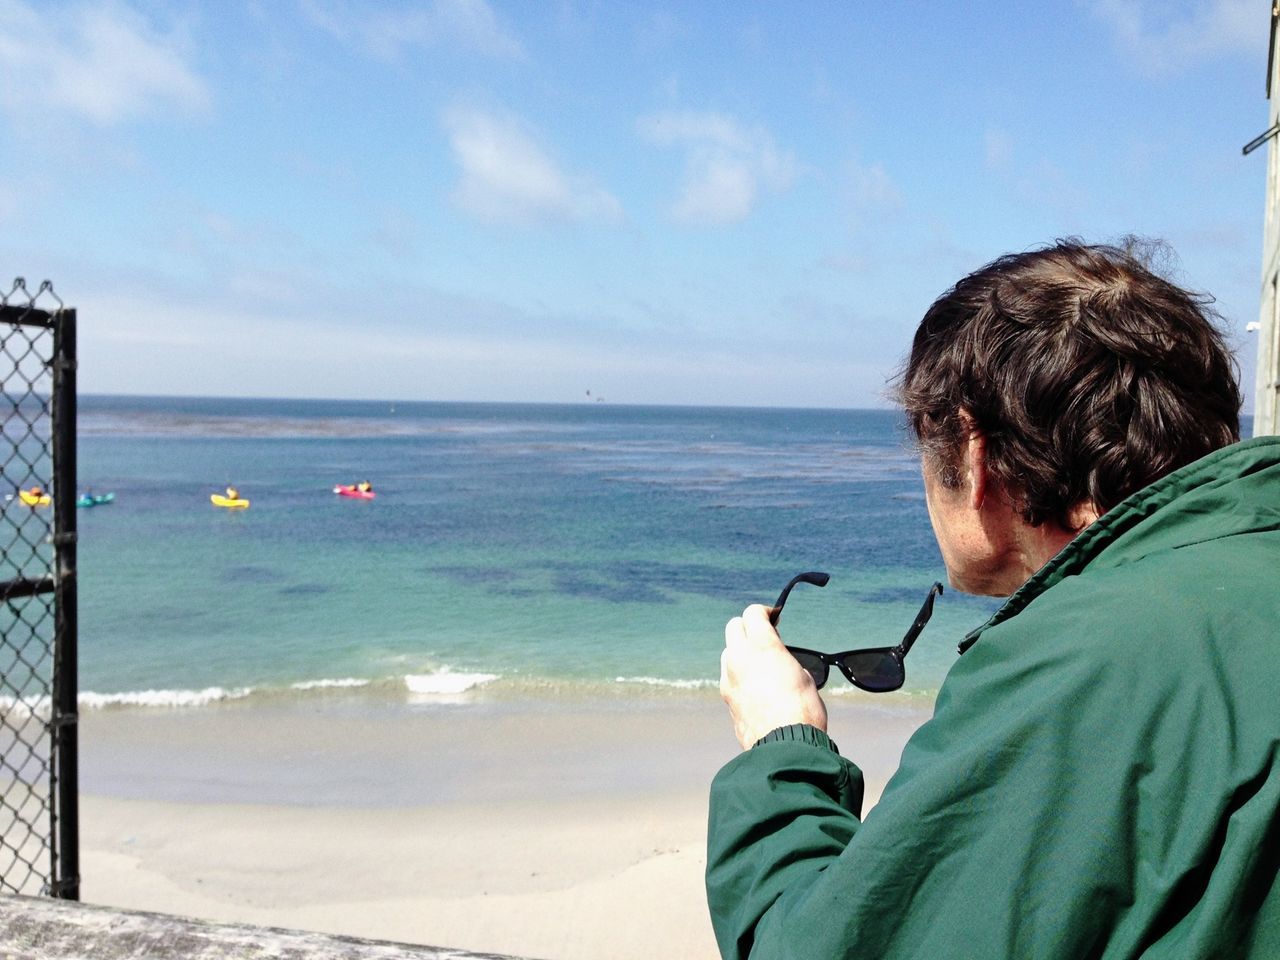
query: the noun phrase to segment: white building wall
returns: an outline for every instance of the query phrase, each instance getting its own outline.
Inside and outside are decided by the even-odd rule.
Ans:
[[[1272,137],[1268,144],[1265,221],[1262,266],[1262,282],[1258,337],[1256,384],[1253,436],[1280,434],[1280,321],[1277,316],[1280,306],[1280,152],[1279,137]],[[1268,128],[1280,121],[1280,54],[1271,58],[1269,123]],[[1276,30],[1276,19],[1272,17],[1272,29]],[[1273,50],[1276,43],[1280,38],[1273,38]]]

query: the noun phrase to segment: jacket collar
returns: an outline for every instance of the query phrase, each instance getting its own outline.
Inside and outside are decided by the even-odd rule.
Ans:
[[[964,636],[957,649],[961,655],[977,642],[984,631],[1017,615],[1034,599],[1059,582],[1090,567],[1114,567],[1138,560],[1153,552],[1250,531],[1280,529],[1280,437],[1260,437],[1227,446],[1173,472],[1127,498],[1090,525],[1013,593],[988,621]]]

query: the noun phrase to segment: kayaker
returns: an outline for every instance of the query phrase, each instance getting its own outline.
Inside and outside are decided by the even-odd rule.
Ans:
[[[234,487],[230,485],[226,487],[226,498],[229,500],[238,500],[240,497],[239,491]]]
[[[370,481],[364,480],[356,484],[356,491],[362,493],[369,493],[374,490]]]

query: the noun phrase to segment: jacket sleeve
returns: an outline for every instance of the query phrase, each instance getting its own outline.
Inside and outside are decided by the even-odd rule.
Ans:
[[[796,740],[762,743],[729,762],[713,780],[707,870],[708,898],[717,939],[724,958],[749,958],[757,926],[786,890],[807,887],[825,867],[842,854],[859,825],[857,815],[864,796],[861,770],[840,756],[826,737],[813,729],[810,741]]]
[[[915,733],[879,803],[860,823],[861,773],[830,749],[807,743],[763,743],[726,764],[712,784],[708,840],[707,892],[717,940],[725,960],[1015,956],[1060,957],[1092,955],[1120,920],[1134,893],[1132,842],[1144,829],[1171,830],[1158,822],[1150,829],[1134,818],[1142,797],[1151,728],[1116,721],[1133,705],[1134,685],[1103,659],[1076,656],[1066,643],[999,658],[996,645],[985,640],[954,668],[936,702],[935,716]],[[1164,707],[1152,702],[1137,712],[1149,716]],[[1152,836],[1147,842],[1158,849],[1166,840]]]

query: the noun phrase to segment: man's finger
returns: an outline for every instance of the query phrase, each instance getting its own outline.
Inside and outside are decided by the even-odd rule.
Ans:
[[[741,618],[745,638],[750,645],[758,647],[775,647],[781,645],[779,636],[769,619],[771,608],[757,604],[747,607]]]
[[[726,647],[730,647],[741,644],[745,638],[745,633],[742,617],[735,617],[728,621],[725,628],[725,639]]]

